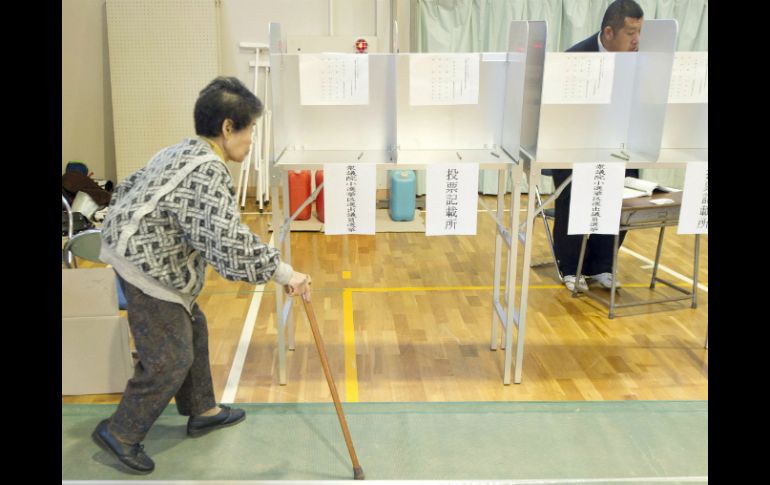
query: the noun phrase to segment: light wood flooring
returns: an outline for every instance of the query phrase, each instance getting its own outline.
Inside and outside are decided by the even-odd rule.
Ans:
[[[477,236],[427,237],[421,233],[379,233],[375,236],[328,236],[318,232],[292,232],[292,265],[298,270],[313,275],[313,303],[342,401],[381,402],[428,401],[708,400],[708,350],[704,348],[708,322],[708,292],[698,291],[698,308],[692,310],[688,301],[618,309],[615,319],[609,319],[606,307],[586,297],[575,298],[556,280],[553,265],[531,270],[521,384],[503,385],[503,350],[490,351],[494,249],[494,224],[490,216],[479,212]],[[273,283],[265,289],[234,402],[329,402],[331,398],[301,303],[295,300],[296,350],[287,352],[287,386],[278,384],[277,337]],[[223,395],[254,290],[253,285],[227,281],[210,269],[199,303],[208,318],[213,379],[218,400]],[[620,301],[649,298],[650,265],[627,252],[619,252]],[[667,228],[661,264],[677,274],[692,277],[693,236],[678,236],[675,228]],[[654,259],[658,230],[630,230],[623,247],[648,259]],[[243,220],[266,241],[270,241],[269,214],[257,214],[253,198],[244,210]],[[352,307],[353,332],[346,338],[349,346],[354,339],[355,358],[346,371],[344,317],[346,299]],[[534,229],[533,262],[551,258],[541,222]],[[62,396],[62,402],[115,403],[121,395]],[[708,237],[701,237],[699,282],[708,287]],[[674,294],[674,290],[659,285],[654,294]],[[663,271],[660,276],[687,286],[685,282]],[[494,207],[494,196],[484,196],[489,207]]]

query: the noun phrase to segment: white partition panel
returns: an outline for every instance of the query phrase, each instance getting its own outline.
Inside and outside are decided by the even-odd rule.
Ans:
[[[666,114],[661,144],[663,149],[708,149],[708,100],[704,99],[699,102],[683,102],[678,99],[670,101],[666,108]],[[693,78],[690,82],[706,82],[705,90],[707,94],[708,70],[708,53],[703,51],[698,53],[681,53],[688,57],[695,55],[700,56],[705,63],[705,79]],[[704,91],[704,86],[692,86],[692,90]]]
[[[480,53],[479,90],[478,104],[436,105],[410,105],[410,56],[428,56],[432,54],[398,54],[396,62],[397,76],[397,137],[400,150],[487,149],[501,145],[501,130],[506,69],[506,53]]]
[[[542,104],[540,114],[538,150],[569,149],[621,148],[627,141],[637,53],[608,53],[614,60],[613,84],[610,102],[605,104]],[[567,53],[548,52],[545,56],[545,72],[543,85],[549,84],[547,64],[560,62],[573,54]]]
[[[537,97],[553,79],[549,79],[549,67],[562,62],[574,53],[547,53],[542,74],[537,65],[527,66],[525,93],[525,124],[523,128],[522,148],[537,160],[554,168],[567,168],[574,162],[616,161],[611,154],[623,151],[630,156],[630,162],[655,162],[659,155],[666,109],[668,87],[676,39],[676,22],[672,20],[650,20],[645,23],[639,52],[582,53],[582,55],[613,56],[612,89],[608,103],[578,104],[559,102],[541,105],[542,97]],[[532,144],[532,115],[540,111],[536,142]]]
[[[660,149],[673,61],[677,38],[677,20],[648,20],[644,22],[637,58],[634,91],[631,105],[628,146],[632,152],[641,154],[644,159],[653,161],[657,159]]]
[[[418,165],[447,162],[481,163],[484,168],[498,167],[513,163],[518,154],[522,114],[522,102],[527,40],[527,22],[512,22],[511,53],[479,53],[479,94],[477,103],[449,105],[410,105],[410,54],[369,54],[369,105],[306,106],[300,103],[300,57],[296,54],[287,54],[281,40],[280,24],[270,23],[271,64],[275,154],[274,162],[283,165],[315,165],[323,163],[365,163]],[[505,134],[510,156],[503,151],[503,129]]]
[[[518,155],[518,149],[513,149],[509,154],[502,150],[503,145],[504,113],[507,107],[512,110],[509,114],[507,129],[516,131],[507,135],[508,147],[518,143],[520,133],[525,55],[518,51],[516,56],[511,56],[507,53],[479,53],[479,95],[477,104],[423,105],[410,105],[410,56],[416,54],[396,54],[397,135],[398,153],[397,162],[400,166],[417,169],[427,164],[442,163],[478,163],[481,168],[501,168],[514,162]],[[527,27],[525,22],[516,22],[514,37],[517,44],[523,44]]]
[[[273,23],[270,27],[271,49],[271,68],[274,109],[273,115],[274,125],[275,155],[279,163],[395,163],[392,154],[396,146],[395,111],[395,60],[392,54],[359,54],[369,56],[369,103],[365,105],[302,105],[300,97],[300,54],[284,54],[280,39],[280,25]]]
[[[524,78],[528,52],[527,51],[529,32],[529,25],[527,21],[511,21],[509,28],[507,60],[504,94],[505,102],[503,108],[503,115],[501,139],[501,145],[510,156],[517,160],[519,159],[519,149],[521,141],[524,85]]]
[[[276,147],[289,146],[294,149],[315,150],[335,149],[364,150],[383,150],[395,146],[394,86],[392,78],[394,70],[393,56],[386,54],[359,54],[369,58],[369,105],[302,105],[300,99],[300,84],[299,65],[301,54],[287,54],[282,56],[277,66],[272,66],[272,71],[281,70],[282,85],[274,84],[277,88],[282,90],[283,103],[282,110],[274,115],[283,117],[281,124],[282,128],[280,132],[276,131]]]
[[[546,53],[547,25],[546,21],[529,21],[528,35],[526,49],[527,54],[523,81],[524,83],[522,98],[523,107],[520,146],[533,157],[537,151],[542,91],[544,61]]]
[[[669,104],[667,108],[664,129],[662,139],[662,148],[708,148],[708,103],[700,104]]]

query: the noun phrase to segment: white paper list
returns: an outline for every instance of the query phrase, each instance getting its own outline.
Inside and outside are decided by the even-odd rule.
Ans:
[[[668,98],[668,103],[708,103],[708,52],[675,52]]]
[[[625,173],[625,163],[614,162],[610,163],[598,162],[600,163],[583,163],[573,164],[569,222],[568,227],[568,235],[583,234],[618,234],[620,220]]]
[[[478,170],[478,164],[435,164],[427,166],[426,175],[426,236],[449,235],[475,235],[477,231]]]
[[[615,56],[611,53],[578,52],[576,53],[558,53],[558,55],[546,55],[546,59],[544,71],[544,84],[542,94],[542,104],[610,104],[614,75]]]
[[[410,54],[409,87],[410,105],[445,105],[478,104],[480,60],[479,53],[459,53],[455,54]]]
[[[324,181],[325,213],[324,232],[328,235],[353,234],[375,234],[376,184],[376,164],[324,164]]]
[[[677,231],[678,234],[708,234],[708,162],[690,162],[687,165],[679,219]]]
[[[364,105],[369,104],[369,57],[365,54],[299,54],[300,100],[302,105]]]

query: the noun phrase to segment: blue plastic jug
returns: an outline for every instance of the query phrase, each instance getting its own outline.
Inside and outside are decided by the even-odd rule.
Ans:
[[[391,170],[389,175],[390,183],[390,190],[389,213],[392,220],[397,221],[410,221],[414,219],[416,205],[416,178],[414,170]]]

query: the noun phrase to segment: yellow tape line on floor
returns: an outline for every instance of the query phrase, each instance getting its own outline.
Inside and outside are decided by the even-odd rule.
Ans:
[[[344,332],[343,340],[344,346],[345,378],[345,402],[358,402],[357,360],[355,350],[355,332],[353,318],[352,289],[347,288],[343,290],[343,310]]]

